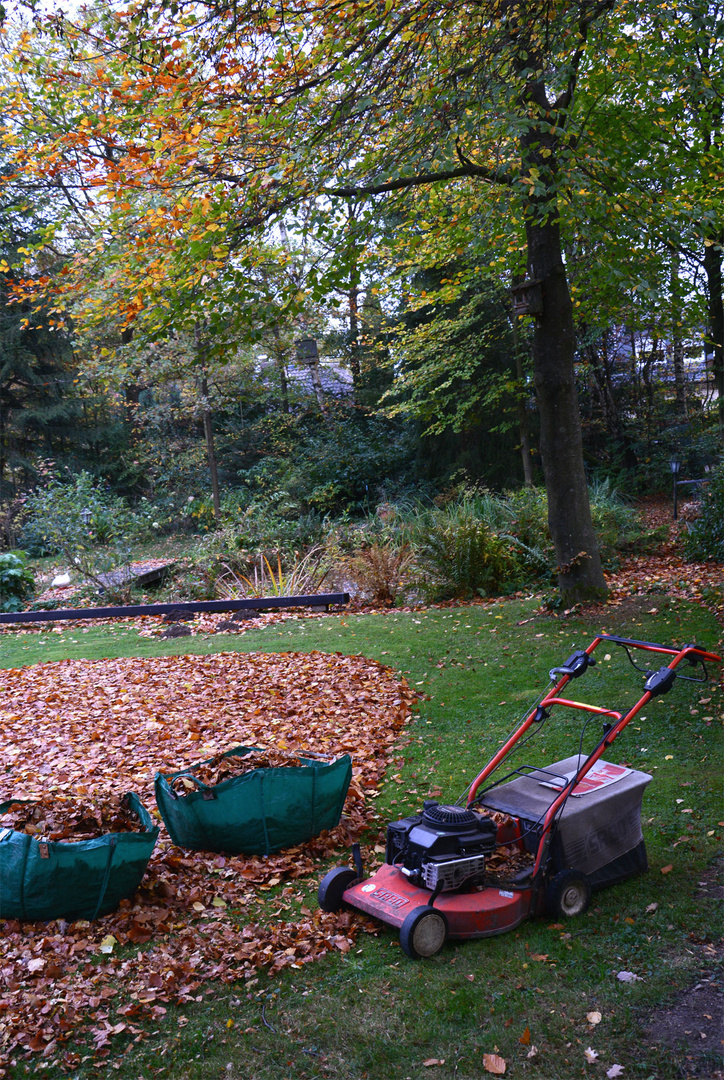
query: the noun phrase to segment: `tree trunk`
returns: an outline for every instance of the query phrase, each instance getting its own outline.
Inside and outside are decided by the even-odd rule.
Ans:
[[[200,388],[202,396],[203,418],[203,424],[206,443],[207,457],[210,475],[214,516],[218,522],[221,517],[220,494],[217,464],[215,452],[212,415],[209,402],[208,382],[205,373],[200,380]]]
[[[724,303],[722,293],[722,245],[724,237],[720,236],[716,242],[707,242],[704,252],[704,264],[707,282],[708,331],[706,338],[706,352],[711,359],[714,381],[718,397],[718,409],[720,436],[724,444]]]
[[[681,283],[679,273],[679,253],[673,249],[671,257],[671,293],[672,315],[672,345],[676,406],[677,413],[682,419],[686,417],[687,411],[686,389],[684,359],[684,344],[682,336],[682,310]]]
[[[348,290],[349,322],[350,368],[352,375],[355,403],[358,404],[358,398],[360,391],[361,368],[359,350],[359,287],[353,283]]]
[[[572,304],[563,262],[560,228],[552,213],[545,218],[537,207],[528,217],[526,228],[529,269],[532,278],[542,281],[543,310],[536,318],[533,346],[534,371],[541,426],[540,446],[548,500],[548,519],[558,563],[558,583],[564,602],[569,605],[586,600],[604,599],[607,593],[596,537],[592,522],[584,464],[581,426],[574,370],[574,328]]]
[[[524,375],[517,322],[517,317],[513,315],[512,322],[513,344],[516,372],[516,377],[519,387],[517,402],[518,426],[525,487],[533,487],[533,474],[528,419],[528,412],[523,395]]]
[[[586,346],[584,352],[591,369],[593,386],[602,418],[606,436],[617,442],[621,440],[622,434],[619,412],[616,403],[611,374],[611,367],[609,357],[609,345],[605,335],[599,348],[594,343]]]
[[[321,412],[326,417],[327,411],[320,374],[318,360],[314,360],[309,363],[309,368],[312,384],[317,402]]]
[[[290,409],[288,389],[288,384],[284,353],[279,327],[276,323],[273,328],[274,346],[274,356],[280,380],[280,386],[282,406],[282,411],[286,414],[290,414]]]

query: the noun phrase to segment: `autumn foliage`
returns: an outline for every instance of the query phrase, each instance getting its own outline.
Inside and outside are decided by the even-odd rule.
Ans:
[[[82,1032],[93,1040],[100,1056],[108,1054],[113,1036],[142,1037],[141,1021],[162,1016],[170,1003],[195,1007],[218,981],[252,980],[263,967],[271,972],[308,963],[331,949],[348,951],[359,924],[351,914],[329,916],[304,903],[321,874],[323,860],[361,836],[369,815],[368,796],[381,780],[394,744],[411,711],[415,694],[388,669],[366,658],[320,654],[224,655],[58,662],[6,672],[0,723],[4,735],[5,799],[111,799],[126,791],[137,791],[147,808],[153,807],[153,781],[156,771],[173,772],[243,743],[295,754],[352,755],[354,774],[340,826],[308,843],[267,857],[209,855],[176,848],[163,830],[139,893],[116,912],[97,921],[34,923],[0,922],[3,950],[0,966],[0,1070],[30,1051],[72,1069],[81,1059],[70,1038]],[[143,946],[130,957],[117,955],[125,945]],[[274,896],[273,918],[261,906]]]

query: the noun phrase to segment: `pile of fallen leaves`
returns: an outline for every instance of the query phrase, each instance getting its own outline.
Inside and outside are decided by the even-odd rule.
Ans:
[[[4,814],[0,815],[0,828],[7,828],[33,836],[39,841],[65,841],[76,842],[94,839],[109,833],[134,832],[143,832],[143,826],[138,816],[121,797],[75,800],[46,796],[30,803],[13,802]]]
[[[193,769],[193,776],[199,781],[209,787],[215,786],[225,781],[258,769],[264,769],[284,767],[298,767],[304,764],[301,757],[271,748],[267,750],[253,750],[243,755],[237,754],[228,755],[220,754],[207,761],[202,762]],[[184,796],[198,789],[198,785],[186,776],[182,775],[174,778],[169,785],[176,796]]]
[[[94,1042],[99,1059],[110,1054],[112,1039],[143,1039],[141,1022],[161,1018],[169,1004],[196,1004],[213,991],[213,981],[244,981],[251,989],[263,968],[271,972],[308,963],[331,949],[349,951],[362,917],[324,914],[307,901],[331,856],[342,857],[350,842],[361,835],[371,814],[368,797],[376,792],[416,695],[385,666],[364,658],[322,654],[229,654],[59,662],[2,672],[3,690],[0,713],[4,774],[0,799],[37,800],[43,807],[57,800],[110,800],[134,790],[160,825],[152,791],[155,773],[175,773],[238,746],[265,746],[293,756],[353,757],[353,777],[340,826],[303,845],[268,856],[226,856],[175,848],[163,827],[141,888],[115,912],[96,921],[25,923],[0,920],[0,1077],[9,1063],[33,1054],[70,1071],[82,1060],[72,1037],[82,1032]],[[123,957],[117,954],[126,945],[146,946]]]

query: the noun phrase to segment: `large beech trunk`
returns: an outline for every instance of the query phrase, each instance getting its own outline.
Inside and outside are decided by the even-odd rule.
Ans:
[[[574,329],[572,305],[563,260],[559,225],[552,217],[543,220],[537,215],[528,219],[527,232],[529,270],[532,277],[542,282],[543,311],[536,316],[533,346],[534,374],[540,417],[540,447],[548,500],[548,519],[557,559],[558,584],[565,604],[605,598],[607,590],[591,515],[583,457],[581,427],[574,368]]]

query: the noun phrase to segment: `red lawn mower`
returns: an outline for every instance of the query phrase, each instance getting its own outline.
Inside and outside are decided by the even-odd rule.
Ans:
[[[385,865],[365,879],[358,844],[353,849],[355,867],[337,867],[328,872],[318,888],[320,908],[331,913],[348,905],[399,929],[402,949],[412,959],[434,956],[448,940],[491,936],[516,928],[526,917],[546,913],[556,918],[577,916],[588,908],[592,891],[616,884],[649,868],[641,825],[642,795],[651,775],[606,761],[603,756],[623,730],[652,698],[669,692],[677,679],[705,683],[708,678],[705,663],[721,662],[720,657],[694,644],[677,648],[600,633],[587,648],[576,652],[549,673],[551,684],[454,806],[425,801],[422,813],[388,824]],[[563,697],[565,688],[595,665],[594,651],[601,645],[620,647],[645,680],[635,705],[620,712]],[[540,767],[522,764],[491,782],[492,775],[549,722],[564,715],[563,709],[585,713],[576,755]],[[582,753],[584,735],[595,718],[603,720],[603,731],[590,754]],[[669,656],[668,664],[655,670],[640,667],[635,658],[643,653]],[[497,870],[503,851],[508,872]]]

